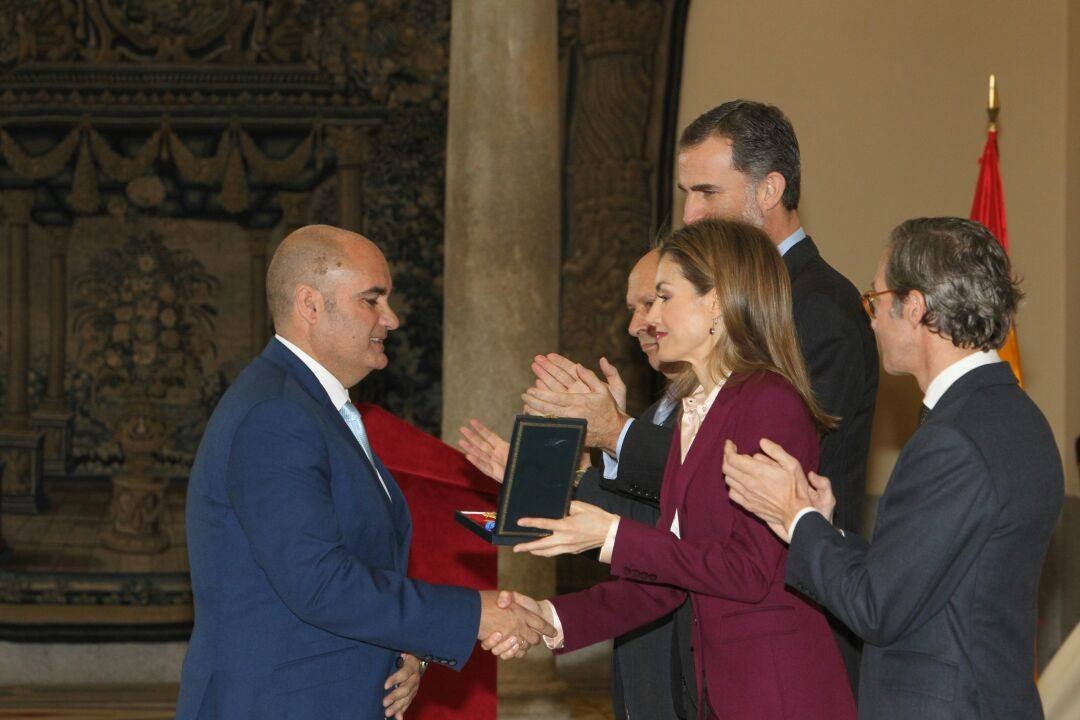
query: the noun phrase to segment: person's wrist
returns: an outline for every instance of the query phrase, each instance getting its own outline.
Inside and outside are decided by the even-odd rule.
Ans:
[[[625,414],[617,410],[612,419],[607,425],[601,439],[600,448],[608,452],[614,456],[617,452],[618,442],[623,429],[626,423],[630,418]]]

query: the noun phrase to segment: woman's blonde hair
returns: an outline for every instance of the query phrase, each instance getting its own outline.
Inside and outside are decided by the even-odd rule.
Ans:
[[[663,240],[660,246],[661,257],[672,260],[701,296],[715,289],[720,321],[720,336],[710,360],[710,370],[716,378],[742,375],[761,370],[773,371],[788,380],[803,399],[816,424],[823,431],[835,428],[839,419],[825,413],[814,397],[805,363],[798,346],[792,311],[790,279],[779,252],[763,231],[746,223],[724,220],[703,220],[681,228]],[[672,379],[671,395],[677,399],[689,395],[700,382],[688,366]]]

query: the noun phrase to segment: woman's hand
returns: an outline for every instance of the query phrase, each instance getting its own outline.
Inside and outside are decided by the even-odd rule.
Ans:
[[[569,553],[578,553],[603,546],[613,522],[617,521],[619,516],[607,512],[596,506],[579,501],[572,501],[569,515],[561,519],[539,518],[523,518],[518,520],[518,526],[552,530],[552,535],[514,546],[514,552],[529,552],[535,555],[548,557]]]
[[[483,473],[497,482],[502,484],[509,451],[509,443],[477,420],[471,418],[469,422],[472,428],[460,427],[459,431],[461,435],[458,441],[458,446],[465,454],[467,460]]]

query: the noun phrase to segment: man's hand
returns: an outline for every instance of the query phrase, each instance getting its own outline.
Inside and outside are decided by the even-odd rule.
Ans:
[[[562,393],[587,393],[590,389],[577,377],[576,368],[578,364],[556,353],[535,356],[531,368],[537,378],[534,386],[538,389]]]
[[[578,364],[556,353],[552,353],[545,356],[535,356],[532,366],[533,371],[537,378],[535,385],[537,389],[568,393],[587,393],[591,390],[577,374]],[[620,411],[625,412],[626,408],[627,389],[616,368],[605,357],[601,357],[599,363],[610,391]]]
[[[617,368],[608,361],[605,357],[601,357],[599,361],[600,368],[604,375],[607,382],[607,386],[620,412],[626,413],[627,392],[627,388],[625,384],[622,380]]]
[[[588,424],[586,445],[600,448],[615,453],[619,437],[625,424],[630,418],[620,408],[608,386],[591,371],[579,365],[575,365],[575,374],[587,388],[589,392],[560,392],[531,387],[522,395],[526,411],[532,414],[565,417],[584,418]]]
[[[399,669],[387,679],[383,689],[392,691],[383,699],[384,713],[385,717],[393,717],[397,720],[402,720],[405,712],[414,698],[418,690],[421,673],[419,660],[414,656],[403,652],[399,656],[398,665]]]
[[[542,604],[529,596],[513,591],[501,590],[497,598],[497,607],[506,609],[515,604],[542,617],[546,622],[554,624],[550,606],[546,603]],[[511,640],[499,640],[498,633],[488,640],[499,644],[489,648],[487,641],[482,645],[494,654],[501,657],[512,648]],[[546,637],[552,638],[554,634]]]
[[[539,518],[522,518],[517,521],[520,526],[551,530],[551,535],[532,541],[513,546],[514,552],[530,552],[535,555],[548,557],[562,554],[583,552],[587,550],[602,547],[613,522],[619,517],[586,502],[572,501],[569,515],[561,519]]]
[[[515,603],[505,609],[498,606],[498,591],[480,591],[481,605],[481,614],[478,638],[485,650],[490,650],[503,660],[524,657],[529,648],[541,642],[542,636],[555,637],[556,629],[544,617]]]
[[[819,510],[829,519],[836,502],[827,479],[815,476],[818,481],[812,486],[806,477],[798,461],[783,450],[782,446],[763,438],[760,445],[764,454],[740,455],[732,441],[726,441],[723,468],[731,499],[766,522],[773,531],[785,542],[789,542],[788,529],[800,511],[809,507]]]
[[[811,471],[808,476],[809,486],[809,498],[814,508],[823,515],[830,524],[834,521],[833,515],[837,500],[831,489],[831,483],[828,478]]]
[[[458,441],[458,446],[465,454],[467,460],[483,473],[497,482],[502,484],[509,451],[509,443],[488,428],[478,420],[470,419],[471,428],[460,426],[459,431],[461,435]]]

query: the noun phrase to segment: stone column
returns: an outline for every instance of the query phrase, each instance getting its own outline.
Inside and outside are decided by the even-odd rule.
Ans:
[[[49,301],[50,314],[49,335],[49,370],[45,396],[39,408],[32,417],[32,426],[44,434],[44,460],[43,473],[46,478],[65,478],[69,469],[73,428],[73,414],[66,401],[64,394],[64,380],[66,364],[67,317],[67,291],[66,260],[70,231],[70,227],[61,226],[48,228],[48,243],[50,256]]]
[[[363,233],[363,167],[367,154],[368,135],[365,128],[353,125],[329,128],[328,140],[337,157],[337,171],[338,197],[341,227],[356,232]]]
[[[3,482],[3,507],[7,512],[38,512],[46,505],[42,484],[42,460],[43,442],[41,434],[33,430],[30,424],[28,396],[29,324],[29,228],[34,198],[33,190],[11,190],[2,194],[8,232],[7,274],[9,343],[8,348],[8,377],[4,418],[0,426],[0,459],[6,466]]]
[[[5,193],[3,197],[4,208],[8,224],[8,324],[9,332],[7,389],[4,420],[1,426],[6,430],[28,430],[30,426],[28,404],[29,316],[29,227],[34,199],[33,190],[13,190]]]
[[[453,444],[459,426],[470,417],[478,418],[508,436],[514,415],[521,409],[520,393],[532,383],[531,357],[557,349],[559,288],[559,116],[556,1],[549,0],[509,3],[504,0],[456,0],[452,5],[444,285],[443,438]],[[499,694],[548,693],[557,687],[553,656],[541,648],[534,648],[525,660],[499,664]],[[555,561],[501,552],[499,559],[499,584],[539,598],[550,597],[555,591]]]
[[[261,353],[270,336],[270,325],[268,317],[268,307],[266,289],[267,249],[271,239],[271,229],[247,228],[250,258],[250,352],[253,357]]]

